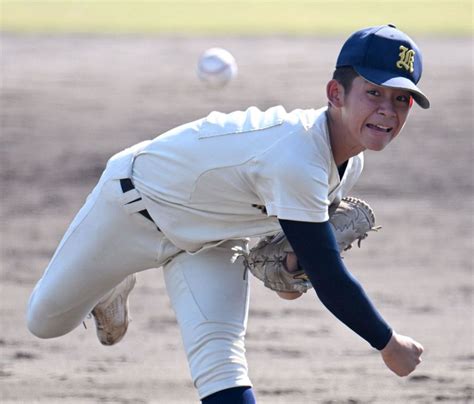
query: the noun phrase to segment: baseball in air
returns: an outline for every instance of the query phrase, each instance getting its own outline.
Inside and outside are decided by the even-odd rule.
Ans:
[[[201,55],[198,62],[197,73],[198,76],[207,86],[216,88],[226,86],[237,74],[237,66],[234,56],[228,51],[221,48],[210,48]]]

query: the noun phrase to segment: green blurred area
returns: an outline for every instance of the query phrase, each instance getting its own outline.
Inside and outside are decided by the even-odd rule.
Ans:
[[[177,34],[227,34],[248,35],[271,34],[315,34],[322,35],[345,34],[365,26],[393,23],[403,30],[413,33],[452,35],[471,35],[473,31],[473,0],[448,1],[436,0],[364,0],[345,0],[319,1],[287,0],[275,1],[253,0],[214,1],[208,0],[167,1],[151,0],[146,1],[76,0],[38,1],[0,0],[0,30],[11,32],[62,32],[99,33],[154,33]]]

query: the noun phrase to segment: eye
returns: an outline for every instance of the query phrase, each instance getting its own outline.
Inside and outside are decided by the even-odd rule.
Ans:
[[[410,101],[410,96],[404,95],[400,95],[398,96],[397,97],[397,101],[401,101],[400,102],[408,104]]]
[[[370,95],[375,96],[379,96],[380,94],[381,93],[377,90],[373,89],[374,90],[369,90],[366,92]]]

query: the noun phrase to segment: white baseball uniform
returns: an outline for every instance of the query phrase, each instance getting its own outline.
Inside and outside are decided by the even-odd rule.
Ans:
[[[152,216],[169,239],[177,246],[188,251],[195,251],[223,240],[271,234],[280,230],[277,218],[300,221],[321,222],[328,220],[328,206],[341,197],[353,186],[362,170],[362,154],[350,159],[342,182],[332,155],[324,108],[319,110],[298,110],[288,113],[280,105],[263,112],[254,107],[229,114],[214,112],[205,118],[174,129],[155,139],[137,154],[133,167],[133,180]],[[264,206],[267,214],[261,212]]]
[[[273,234],[280,230],[278,219],[313,222],[328,221],[328,207],[346,195],[358,179],[363,167],[362,153],[351,158],[341,179],[332,155],[325,108],[317,110],[295,110],[287,113],[280,105],[263,112],[254,107],[229,114],[213,112],[207,117],[173,129],[151,141],[143,142],[118,154],[111,158],[99,182],[70,226],[30,299],[28,324],[33,333],[46,338],[63,335],[76,327],[106,293],[130,274],[143,270],[163,266],[167,290],[180,327],[192,377],[201,398],[227,388],[251,385],[247,372],[244,343],[248,310],[248,286],[241,261],[232,261],[234,246],[246,247],[247,238]],[[119,183],[121,178],[131,178],[136,188],[124,193]],[[147,209],[154,223],[136,212]]]

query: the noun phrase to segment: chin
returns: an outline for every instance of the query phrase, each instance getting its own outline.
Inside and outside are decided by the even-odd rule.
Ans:
[[[388,143],[383,143],[385,144],[380,144],[368,145],[366,149],[368,150],[375,151],[380,151],[384,150]]]
[[[391,142],[393,140],[394,136],[385,136],[387,137],[379,138],[371,138],[367,139],[367,141],[365,145],[367,150],[376,151],[381,151],[387,147]]]
[[[399,131],[393,130],[392,132],[383,134],[370,132],[369,133],[365,133],[363,137],[364,145],[367,150],[376,151],[381,151],[392,142],[394,138],[398,135]]]

